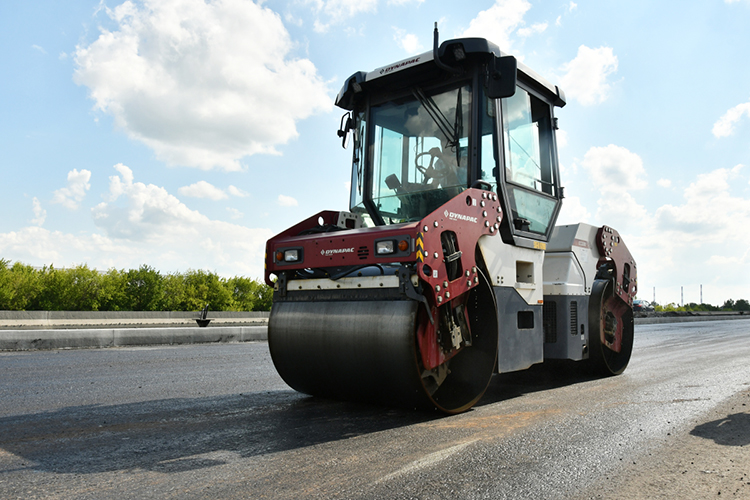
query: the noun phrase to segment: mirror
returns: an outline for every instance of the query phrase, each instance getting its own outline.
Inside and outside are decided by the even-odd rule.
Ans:
[[[490,63],[488,68],[489,72],[487,96],[491,98],[505,98],[513,96],[516,90],[517,64],[515,57],[511,56],[504,56],[502,57],[494,57]]]
[[[352,128],[353,124],[350,113],[348,112],[342,116],[340,124],[340,128],[337,133],[338,137],[342,137],[342,146],[345,150],[348,144],[349,130],[353,129]]]

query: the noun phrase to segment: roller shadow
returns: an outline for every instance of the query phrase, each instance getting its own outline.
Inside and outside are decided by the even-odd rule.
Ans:
[[[356,403],[346,403],[310,397],[291,390],[281,390],[206,398],[176,398],[107,406],[75,406],[48,412],[0,418],[0,448],[22,459],[24,469],[64,474],[89,474],[137,469],[166,473],[190,471],[225,464],[226,453],[249,457],[288,451],[444,418],[443,414],[436,412],[421,412]],[[572,364],[549,365],[545,363],[521,372],[495,375],[479,405],[493,404],[529,393],[577,383],[591,378]],[[0,477],[10,470],[0,468]]]
[[[281,452],[420,423],[441,417],[434,413],[423,413],[358,404],[337,402],[309,397],[290,390],[195,399],[169,399],[109,406],[78,406],[37,414],[0,418],[0,448],[21,458],[24,464],[21,468],[56,473],[92,474],[104,472],[143,469],[166,473],[181,472],[224,464],[222,457],[228,453],[248,457]],[[9,470],[0,468],[0,477]]]
[[[564,360],[547,360],[543,363],[534,365],[526,370],[494,375],[483,397],[476,406],[482,406],[496,403],[522,396],[526,394],[568,386],[602,378],[601,376],[593,374],[588,366],[579,362]]]
[[[712,440],[717,444],[727,446],[745,446],[750,444],[750,414],[746,413],[735,413],[724,418],[705,423],[697,426],[690,432],[691,435]]]

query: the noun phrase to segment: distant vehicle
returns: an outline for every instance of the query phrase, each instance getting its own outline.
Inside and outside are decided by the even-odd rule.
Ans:
[[[638,299],[633,301],[633,312],[654,312],[655,310],[653,306],[650,302],[642,299]]]

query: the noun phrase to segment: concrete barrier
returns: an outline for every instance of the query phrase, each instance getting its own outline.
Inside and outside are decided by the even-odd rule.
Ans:
[[[0,329],[52,329],[71,328],[75,329],[115,327],[149,327],[192,326],[197,325],[195,321],[199,316],[200,312],[164,311],[48,311],[0,311]],[[269,312],[253,311],[249,312],[209,311],[207,318],[212,320],[210,325],[229,326],[242,326],[263,325],[267,324]]]
[[[672,323],[686,322],[707,321],[742,319],[750,319],[750,314],[740,311],[692,312],[664,312],[642,313],[635,313],[635,324],[649,324]]]
[[[0,351],[47,350],[51,349],[94,348],[133,346],[191,344],[196,343],[239,342],[267,340],[267,326],[201,327],[193,327],[137,328],[76,329],[34,330],[0,330]]]

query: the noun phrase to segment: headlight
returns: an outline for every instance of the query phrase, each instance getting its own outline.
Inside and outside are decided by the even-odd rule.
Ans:
[[[395,243],[393,240],[384,240],[376,242],[376,254],[381,255],[385,255],[394,253],[394,249]]]
[[[275,261],[279,263],[284,262],[288,263],[292,263],[301,261],[301,253],[300,249],[287,249],[276,251],[275,256]]]

